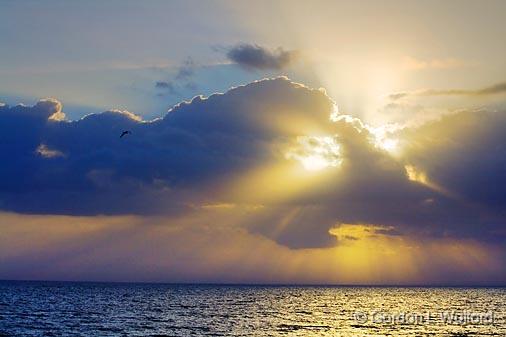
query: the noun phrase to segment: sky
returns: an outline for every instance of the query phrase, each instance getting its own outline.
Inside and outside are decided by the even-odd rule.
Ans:
[[[503,1],[370,1],[258,2],[224,1],[26,1],[0,1],[0,279],[231,283],[481,285],[506,285],[506,135],[506,51]]]

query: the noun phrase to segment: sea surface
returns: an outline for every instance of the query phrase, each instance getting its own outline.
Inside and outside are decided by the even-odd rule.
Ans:
[[[506,288],[339,287],[285,286],[236,286],[103,283],[36,282],[0,281],[0,336],[258,336],[461,336],[506,336]]]

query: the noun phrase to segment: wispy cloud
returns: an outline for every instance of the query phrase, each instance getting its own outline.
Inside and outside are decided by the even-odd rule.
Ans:
[[[194,74],[196,66],[197,66],[195,62],[192,57],[187,57],[183,62],[179,68],[175,77],[176,80],[181,80],[186,81],[190,79]]]
[[[157,81],[155,84],[155,88],[162,90],[167,93],[171,95],[173,95],[177,94],[174,83],[171,81]],[[163,95],[165,94],[161,93],[159,94]]]
[[[173,95],[178,95],[182,89],[191,90],[195,90],[197,87],[196,83],[194,83],[193,78],[197,65],[195,61],[191,57],[187,57],[180,66],[176,68],[176,71],[172,78],[167,80],[160,80],[155,82],[155,88],[159,90],[158,96]]]
[[[63,157],[65,155],[60,151],[55,149],[51,149],[47,147],[48,146],[44,144],[40,144],[37,148],[36,151],[36,153],[42,157],[47,158]]]
[[[490,86],[478,89],[473,90],[465,89],[425,89],[413,91],[406,91],[393,93],[387,96],[389,99],[395,101],[410,96],[484,96],[491,95],[502,94],[506,93],[506,82],[502,82]]]
[[[474,65],[474,63],[455,58],[428,59],[420,59],[412,57],[406,57],[403,61],[403,67],[406,69],[416,70],[429,69],[444,69],[459,68],[466,67]]]

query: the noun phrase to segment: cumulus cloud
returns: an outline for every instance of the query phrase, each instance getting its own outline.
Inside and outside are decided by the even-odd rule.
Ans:
[[[308,114],[314,106],[323,111],[313,117],[324,123],[332,104],[320,91],[307,89],[282,78],[257,82],[233,89],[226,93],[213,95],[208,98],[197,97],[170,110],[164,118],[152,121],[143,121],[131,112],[114,110],[98,114],[90,114],[77,121],[55,120],[49,117],[61,112],[61,104],[54,100],[39,101],[35,106],[0,107],[1,142],[0,147],[2,158],[0,204],[2,208],[24,212],[90,214],[105,213],[146,213],[185,208],[198,201],[206,184],[272,157],[271,141],[285,137],[269,120],[273,113],[280,121]],[[49,149],[65,153],[65,157],[55,155],[52,161],[44,160]],[[132,130],[132,137],[118,138],[122,130]],[[196,200],[185,197],[185,193],[197,195]],[[108,184],[97,183],[108,179]]]
[[[188,216],[202,210],[217,212],[250,233],[258,234],[289,248],[319,248],[343,244],[331,230],[342,224],[370,224],[376,228],[371,234],[388,236],[473,238],[497,243],[505,237],[500,231],[506,219],[503,212],[506,201],[497,187],[506,182],[502,131],[506,125],[503,113],[465,113],[445,118],[419,128],[407,128],[390,132],[402,149],[402,156],[393,156],[378,144],[376,131],[355,117],[335,115],[335,104],[325,93],[281,77],[258,81],[207,97],[198,96],[171,109],[163,118],[147,121],[130,112],[114,110],[90,115],[75,121],[50,118],[56,113],[64,114],[57,100],[44,100],[33,106],[0,106],[0,209],[25,213],[67,214],[77,215],[122,214]],[[406,167],[414,168],[426,179],[412,179]],[[132,130],[131,137],[118,138],[122,130]],[[209,216],[206,221],[210,225],[221,220]],[[238,215],[253,210],[244,219]]]
[[[274,50],[270,50],[255,44],[239,44],[229,49],[226,55],[229,60],[239,65],[248,69],[269,70],[280,70],[290,65],[298,56],[298,51],[286,50],[280,47]]]
[[[405,157],[416,166],[424,170],[432,179],[454,191],[467,200],[481,205],[488,208],[495,207],[503,207],[506,203],[506,198],[500,188],[495,188],[506,183],[506,173],[504,169],[506,165],[506,150],[503,145],[506,141],[506,137],[502,131],[506,125],[506,113],[502,111],[476,110],[462,110],[455,113],[446,115],[435,121],[430,122],[416,128],[405,129],[399,134],[405,143],[406,151]]]

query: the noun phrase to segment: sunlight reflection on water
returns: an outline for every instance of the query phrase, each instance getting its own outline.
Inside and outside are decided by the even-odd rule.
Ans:
[[[0,282],[0,336],[356,336],[506,336],[505,308],[506,288],[430,288],[310,287],[206,286],[143,284],[129,284],[14,282]],[[482,321],[445,320],[441,314],[468,314],[463,318],[483,317]],[[421,321],[398,321],[401,314],[408,315],[421,315]],[[493,321],[485,320],[491,317],[486,314],[493,314]]]

